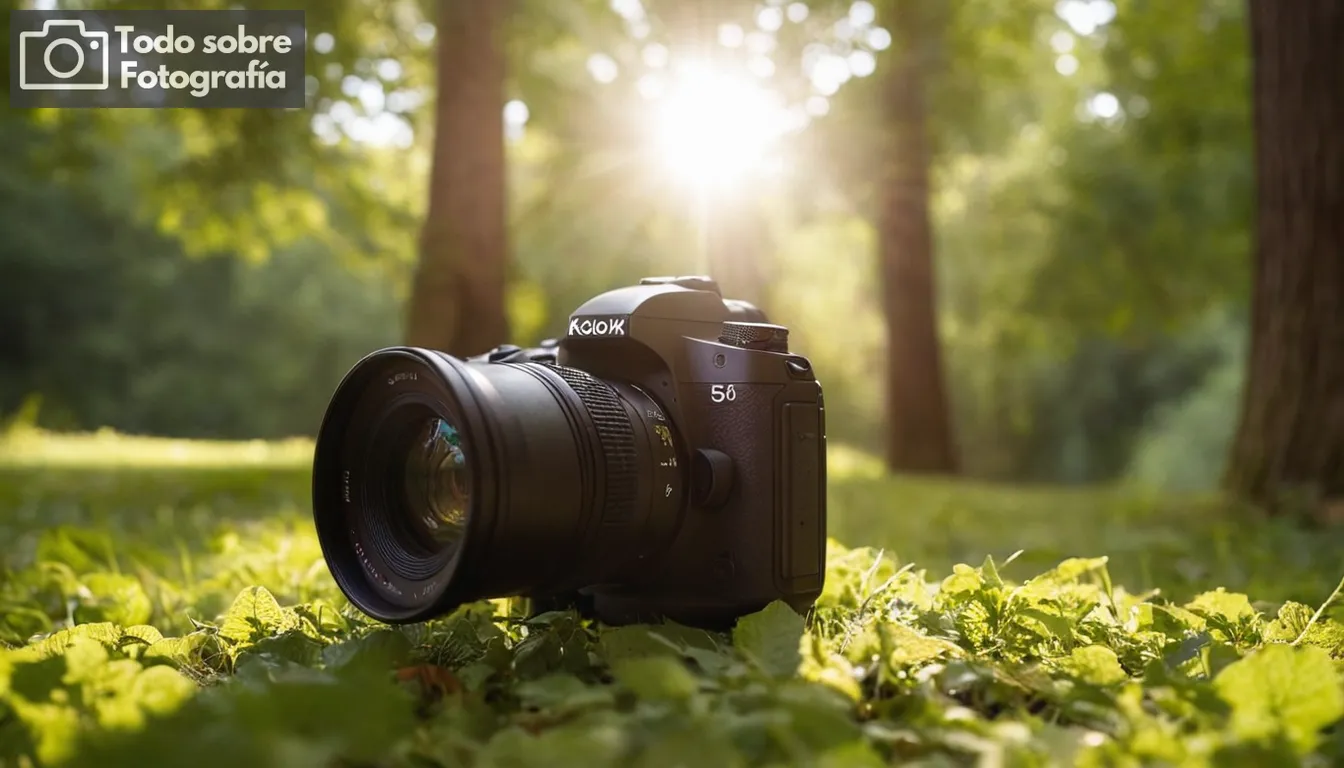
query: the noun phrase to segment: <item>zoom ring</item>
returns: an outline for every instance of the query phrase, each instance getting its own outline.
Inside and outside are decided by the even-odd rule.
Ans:
[[[637,493],[637,472],[635,439],[633,427],[617,393],[606,383],[581,370],[558,365],[549,365],[574,390],[583,404],[597,431],[602,454],[606,489],[601,518],[604,523],[628,520],[634,512]]]

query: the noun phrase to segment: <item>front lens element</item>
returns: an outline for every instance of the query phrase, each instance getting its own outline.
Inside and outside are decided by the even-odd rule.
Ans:
[[[361,478],[359,497],[363,506],[355,527],[365,532],[369,549],[387,572],[409,582],[422,582],[436,576],[458,552],[464,538],[470,501],[471,481],[466,453],[470,450],[456,426],[458,422],[444,402],[434,403],[417,393],[404,393],[399,400],[387,402],[378,414],[353,474]]]
[[[459,545],[464,535],[471,496],[471,482],[459,429],[448,419],[436,417],[426,420],[416,432],[402,459],[404,470],[404,512],[420,545],[432,552]]]

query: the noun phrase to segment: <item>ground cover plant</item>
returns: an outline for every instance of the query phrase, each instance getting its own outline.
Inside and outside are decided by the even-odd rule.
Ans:
[[[1153,498],[1116,489],[1067,491],[946,484],[879,477],[866,457],[837,449],[832,459],[832,531],[826,593],[806,619],[777,604],[742,620],[732,633],[713,634],[674,625],[603,628],[561,611],[527,620],[509,600],[475,604],[429,624],[399,629],[375,624],[348,608],[329,579],[307,517],[307,446],[11,436],[0,453],[0,760],[13,765],[259,766],[854,765],[1328,765],[1344,760],[1343,626],[1329,608],[1341,566],[1338,534],[1259,521],[1212,499]]]

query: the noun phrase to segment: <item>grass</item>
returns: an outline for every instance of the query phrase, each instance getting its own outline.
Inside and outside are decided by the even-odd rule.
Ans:
[[[0,466],[8,468],[52,468],[59,467],[124,469],[134,467],[177,469],[190,467],[238,469],[242,467],[292,468],[301,470],[311,462],[312,442],[304,439],[270,442],[260,440],[245,442],[191,440],[123,435],[107,430],[89,434],[50,433],[23,427],[8,429],[0,440]]]
[[[1112,577],[1136,590],[1160,589],[1174,598],[1187,597],[1219,586],[1250,593],[1266,601],[1296,600],[1310,603],[1324,598],[1344,570],[1344,533],[1338,528],[1306,528],[1291,520],[1267,520],[1250,510],[1213,495],[1160,495],[1121,487],[1093,488],[1008,487],[967,482],[852,478],[832,484],[830,535],[848,543],[882,547],[902,560],[940,574],[959,562],[979,562],[988,553],[1000,558],[1021,550],[1012,573],[1030,575],[1069,557],[1107,556]]]
[[[885,477],[873,458],[837,447],[829,461],[831,554],[826,593],[807,622],[778,605],[743,620],[731,635],[715,635],[672,626],[601,629],[562,612],[528,624],[507,600],[471,606],[432,624],[398,630],[375,625],[348,608],[331,582],[312,532],[308,509],[310,444],[203,443],[135,438],[14,433],[0,445],[0,637],[11,649],[0,654],[0,759],[8,764],[163,765],[880,765],[900,761],[931,765],[1174,764],[1328,764],[1344,755],[1344,694],[1334,658],[1344,656],[1344,629],[1323,606],[1344,569],[1340,533],[1263,520],[1217,498],[1153,496],[1126,489],[1021,488]]]

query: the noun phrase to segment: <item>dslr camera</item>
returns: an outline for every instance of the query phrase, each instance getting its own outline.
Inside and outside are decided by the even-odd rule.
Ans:
[[[414,623],[442,615],[467,602],[506,596],[531,597],[534,608],[571,606],[610,625],[668,619],[692,626],[718,629],[779,599],[803,614],[823,588],[826,533],[824,397],[809,360],[788,350],[788,332],[747,302],[726,299],[708,277],[657,277],[594,296],[571,314],[564,337],[527,349],[507,345],[465,360],[429,348],[383,348],[358,361],[337,387],[320,428],[314,457],[313,496],[315,525],[330,572],[349,601],[370,617],[389,623]]]

